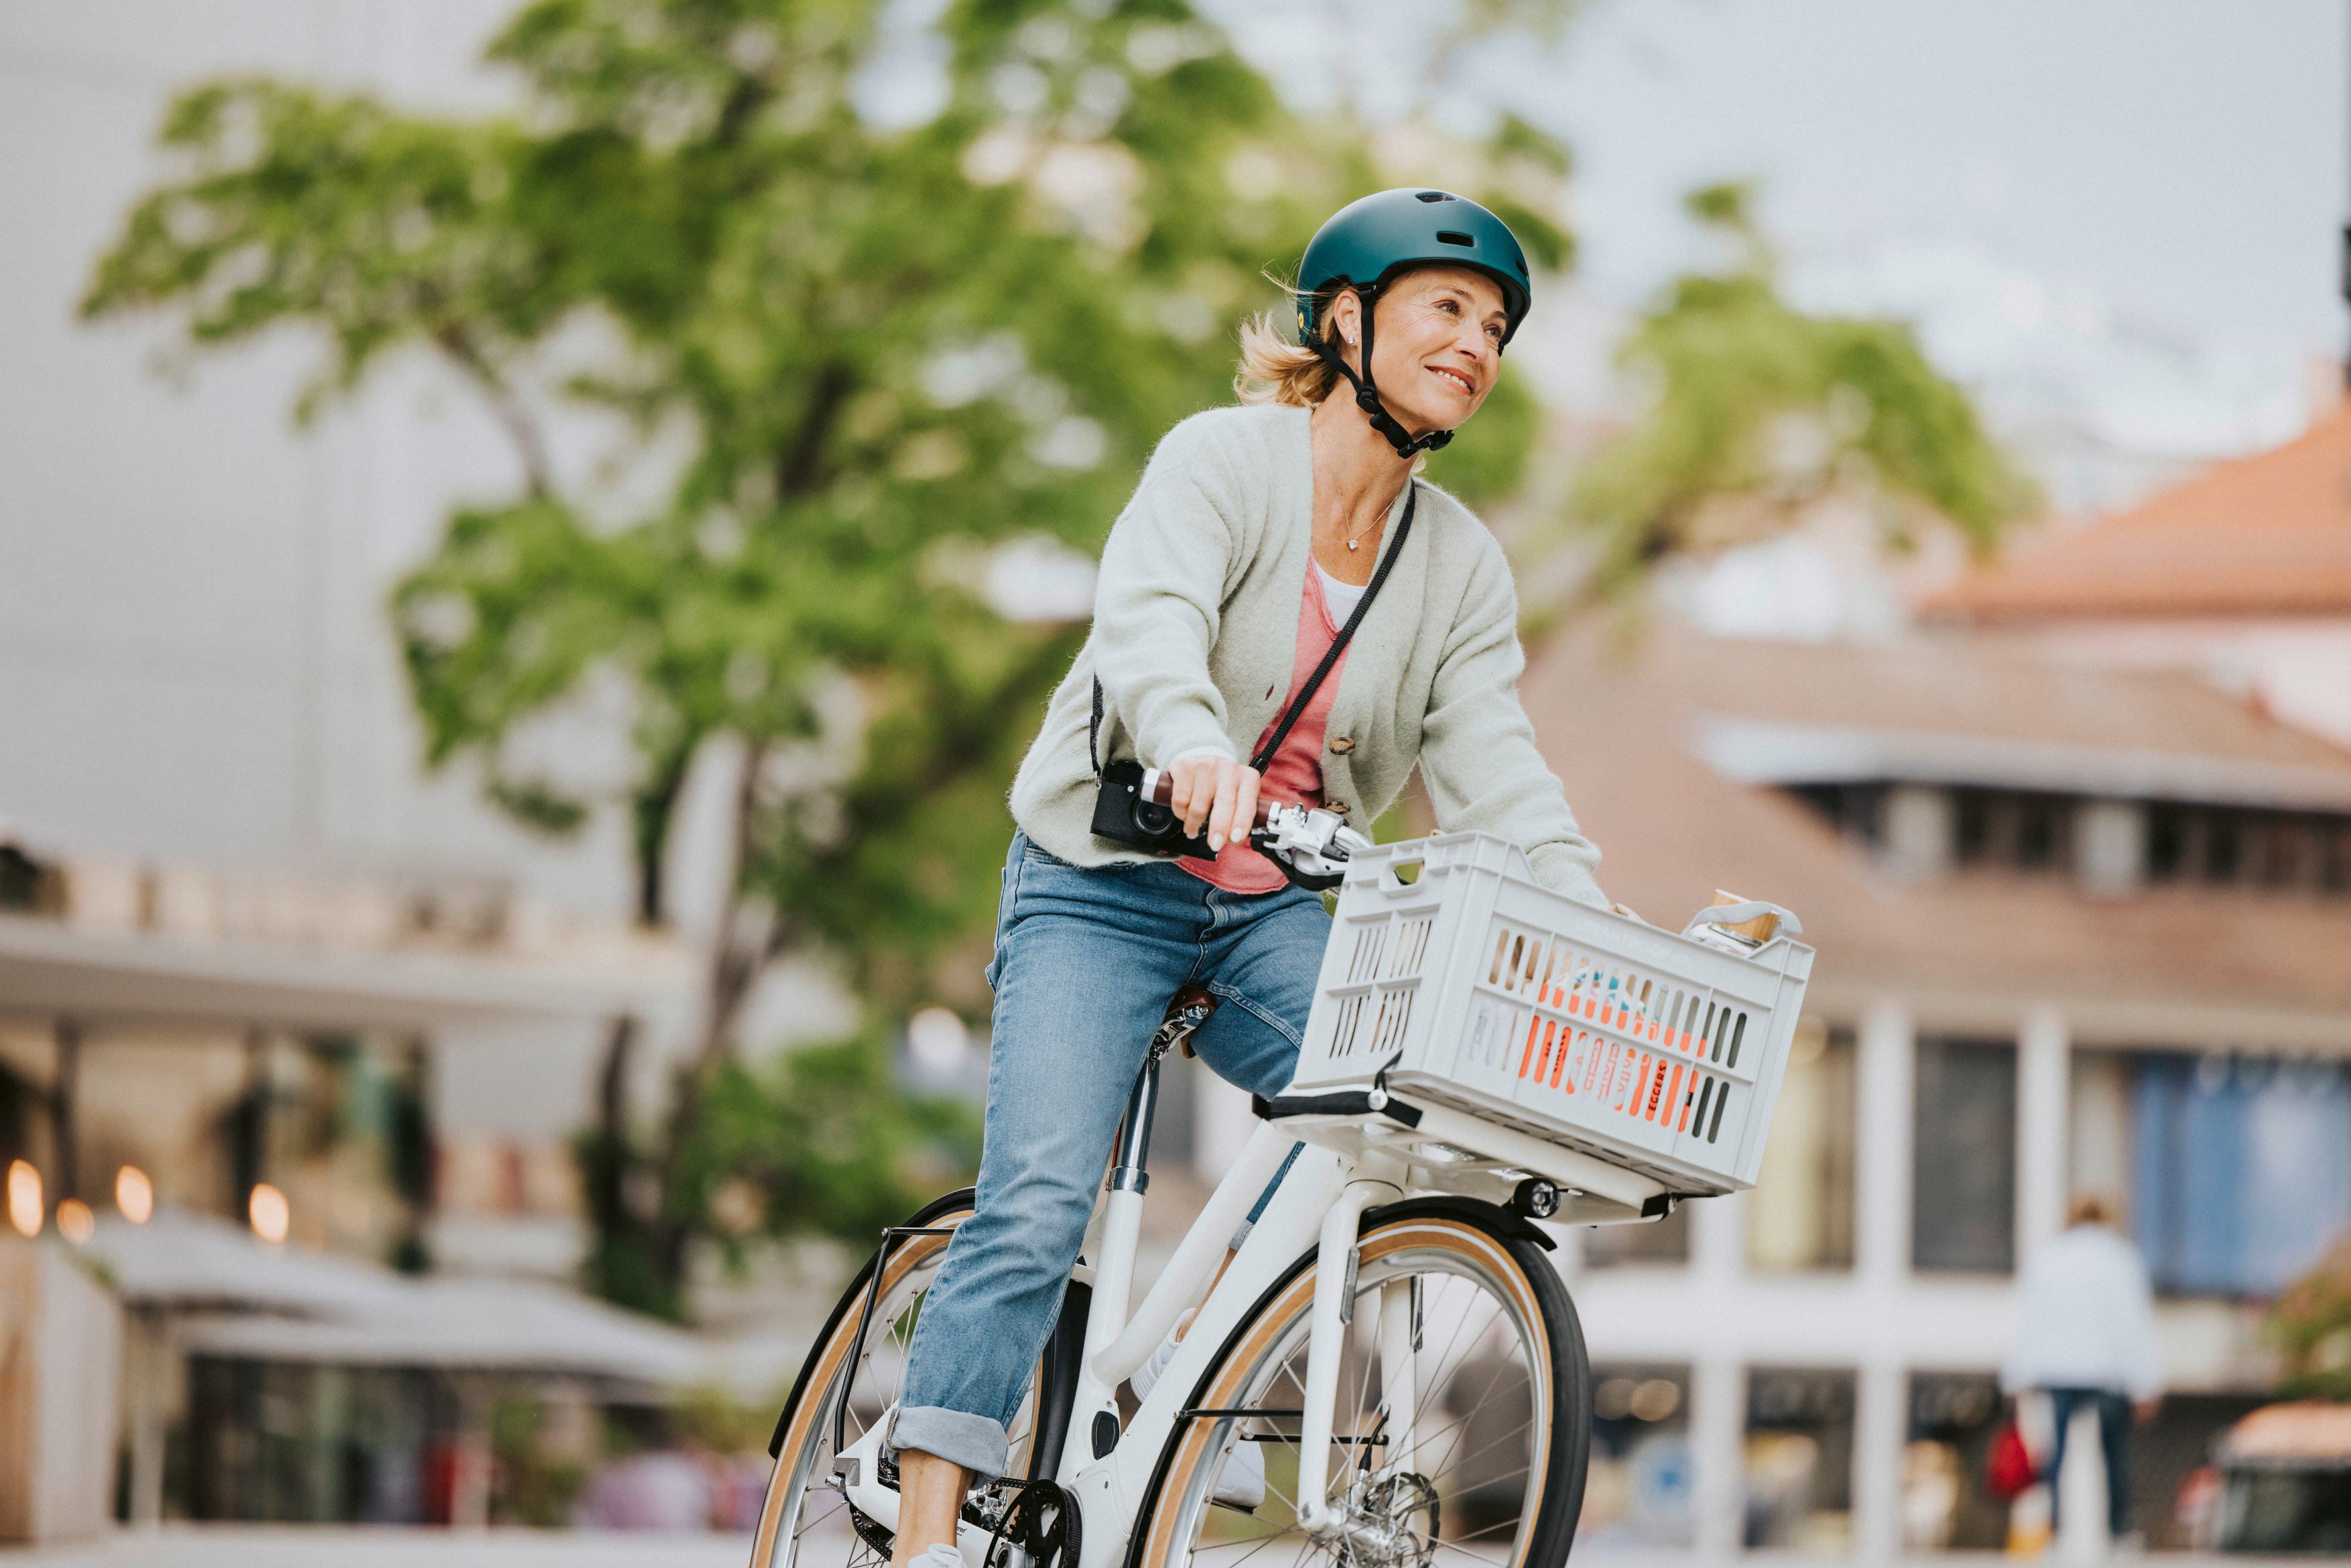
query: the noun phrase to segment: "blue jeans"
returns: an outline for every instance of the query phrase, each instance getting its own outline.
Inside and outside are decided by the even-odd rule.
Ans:
[[[2132,1418],[2131,1402],[2125,1395],[2104,1389],[2052,1387],[2048,1389],[2056,1430],[2047,1463],[2046,1478],[2050,1485],[2053,1530],[2058,1522],[2059,1479],[2074,1415],[2085,1405],[2095,1406],[2106,1481],[2109,1534],[2117,1540],[2128,1531],[2130,1490],[2128,1469],[2129,1434]]]
[[[1051,856],[1016,832],[1005,867],[990,982],[996,993],[985,1138],[975,1215],[959,1227],[920,1314],[892,1447],[926,1451],[990,1478],[1005,1473],[1008,1429],[1056,1319],[1129,1092],[1166,1004],[1182,986],[1204,984],[1223,1004],[1190,1041],[1201,1059],[1228,1082],[1270,1098],[1289,1086],[1331,927],[1319,897],[1289,887],[1259,896],[1226,893],[1165,862],[1081,869]]]

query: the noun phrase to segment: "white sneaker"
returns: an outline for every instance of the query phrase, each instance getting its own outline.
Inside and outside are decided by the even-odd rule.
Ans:
[[[956,1547],[950,1543],[933,1543],[923,1555],[915,1560],[914,1568],[966,1568],[965,1562]]]
[[[1266,1494],[1264,1460],[1259,1445],[1242,1439],[1234,1445],[1214,1483],[1211,1497],[1215,1503],[1249,1512],[1264,1501]]]
[[[1129,1385],[1137,1401],[1146,1398],[1179,1350],[1179,1335],[1194,1318],[1196,1310],[1187,1310],[1179,1318],[1176,1326],[1148,1359],[1129,1376]]]
[[[1212,1489],[1212,1501],[1249,1512],[1260,1505],[1265,1498],[1264,1459],[1258,1445],[1237,1440],[1227,1455]],[[1194,1320],[1196,1310],[1188,1310],[1180,1316],[1176,1325],[1148,1359],[1129,1376],[1129,1385],[1137,1400],[1147,1397],[1177,1354],[1180,1343],[1178,1336]]]

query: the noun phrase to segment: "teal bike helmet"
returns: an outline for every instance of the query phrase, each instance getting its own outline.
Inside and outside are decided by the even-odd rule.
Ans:
[[[1452,432],[1430,432],[1416,440],[1385,411],[1371,376],[1372,308],[1378,294],[1400,271],[1431,264],[1467,267],[1491,276],[1503,294],[1506,322],[1502,341],[1506,346],[1531,307],[1531,279],[1523,251],[1506,224],[1481,204],[1442,190],[1404,188],[1374,193],[1350,204],[1326,221],[1310,242],[1299,270],[1297,300],[1300,342],[1339,371],[1355,389],[1355,400],[1376,430],[1405,458],[1446,445]],[[1317,297],[1335,285],[1353,287],[1365,305],[1361,376],[1324,338]]]

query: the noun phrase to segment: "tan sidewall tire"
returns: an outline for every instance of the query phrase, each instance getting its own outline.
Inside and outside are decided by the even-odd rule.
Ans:
[[[821,1351],[789,1395],[781,1424],[782,1437],[754,1541],[752,1568],[768,1568],[776,1562],[777,1540],[791,1503],[806,1485],[799,1472],[801,1449],[824,1436],[819,1422],[829,1421],[831,1404],[827,1397],[855,1338],[863,1299],[870,1287],[870,1273],[862,1270],[834,1315]],[[949,1245],[951,1236],[910,1238],[893,1252],[881,1288],[885,1296],[902,1284],[908,1274]],[[927,1228],[954,1228],[970,1217],[972,1210],[967,1207],[941,1215],[918,1217],[917,1222]]]
[[[1545,1479],[1541,1513],[1556,1511],[1555,1487],[1572,1506],[1581,1507],[1581,1475],[1554,1475],[1554,1437],[1561,1426],[1561,1377],[1552,1340],[1563,1331],[1575,1375],[1588,1385],[1579,1324],[1547,1260],[1528,1243],[1511,1244],[1457,1214],[1405,1215],[1367,1225],[1361,1242],[1361,1266],[1366,1269],[1400,1251],[1443,1250],[1463,1255],[1508,1289],[1511,1304],[1534,1330],[1528,1342],[1545,1396],[1548,1420],[1537,1422],[1530,1472]],[[1264,1358],[1311,1308],[1317,1271],[1311,1251],[1278,1283],[1228,1342],[1190,1405],[1198,1408],[1229,1408],[1242,1401]],[[1172,1437],[1124,1563],[1164,1568],[1189,1547],[1176,1537],[1186,1522],[1183,1505],[1198,1466],[1208,1458],[1216,1421],[1185,1422]],[[1508,1568],[1527,1568],[1527,1560],[1558,1532],[1555,1521],[1539,1518],[1535,1528],[1526,1531]],[[1554,1290],[1546,1292],[1529,1273],[1530,1267],[1543,1269]],[[1588,1399],[1588,1387],[1576,1387],[1567,1396]],[[1572,1542],[1573,1512],[1565,1522]]]

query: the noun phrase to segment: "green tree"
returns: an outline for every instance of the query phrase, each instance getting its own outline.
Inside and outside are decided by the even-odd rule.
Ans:
[[[1864,499],[1875,508],[1887,548],[1904,550],[1933,518],[1954,524],[1980,553],[2037,503],[2035,493],[1983,428],[1967,395],[1928,363],[1907,327],[1896,321],[1808,314],[1789,304],[1778,289],[1772,255],[1750,214],[1749,188],[1719,183],[1692,193],[1687,209],[1735,246],[1736,259],[1725,272],[1678,277],[1658,306],[1639,318],[1620,353],[1625,366],[1654,396],[1635,427],[1598,453],[1576,476],[1573,514],[1599,538],[1595,588],[1620,595],[1665,557],[1715,549],[1786,530],[1831,497]]]
[[[2281,1396],[2351,1400],[2351,1237],[2345,1237],[2308,1273],[2289,1285],[2273,1309],[2264,1326],[2264,1337],[2280,1350],[2282,1364]]]
[[[522,89],[513,114],[455,121],[263,79],[214,83],[181,98],[162,131],[180,173],[135,206],[83,301],[92,318],[165,308],[205,347],[296,323],[324,335],[327,362],[297,407],[305,418],[393,353],[424,350],[472,383],[514,442],[519,473],[512,499],[459,509],[433,555],[397,584],[391,608],[432,765],[468,764],[500,807],[546,832],[571,831],[601,803],[578,781],[531,764],[530,728],[615,679],[627,693],[635,774],[627,792],[641,917],[663,922],[664,855],[690,771],[703,757],[728,759],[734,873],[709,951],[705,1025],[649,1148],[632,1142],[621,1090],[632,1026],[616,1028],[601,1127],[585,1150],[598,1236],[591,1282],[612,1299],[674,1313],[685,1248],[728,1177],[709,1094],[775,1106],[773,1088],[726,1071],[744,999],[779,953],[822,943],[887,1014],[976,977],[1007,826],[1001,791],[1077,633],[1002,622],[977,590],[988,550],[1025,534],[1093,550],[1160,432],[1229,394],[1232,321],[1274,298],[1261,274],[1294,261],[1314,221],[1381,180],[1353,126],[1300,124],[1182,0],[956,0],[936,27],[950,54],[944,108],[914,128],[877,126],[855,107],[881,37],[881,0],[533,0],[489,47]],[[1447,183],[1489,200],[1552,265],[1569,256],[1555,203],[1564,151],[1515,120],[1452,166]],[[635,459],[664,473],[659,502],[626,510],[611,486],[560,470],[548,425],[584,411],[625,421]],[[1437,474],[1474,497],[1513,486],[1534,427],[1528,394],[1507,380],[1475,437],[1446,454]],[[1560,12],[1558,0],[1491,0],[1468,23],[1519,26]],[[883,1033],[870,1030],[854,1084],[888,1096]],[[804,1180],[818,1222],[864,1225]],[[886,1107],[868,1145],[893,1159]],[[810,1217],[775,1204],[774,1226]]]

